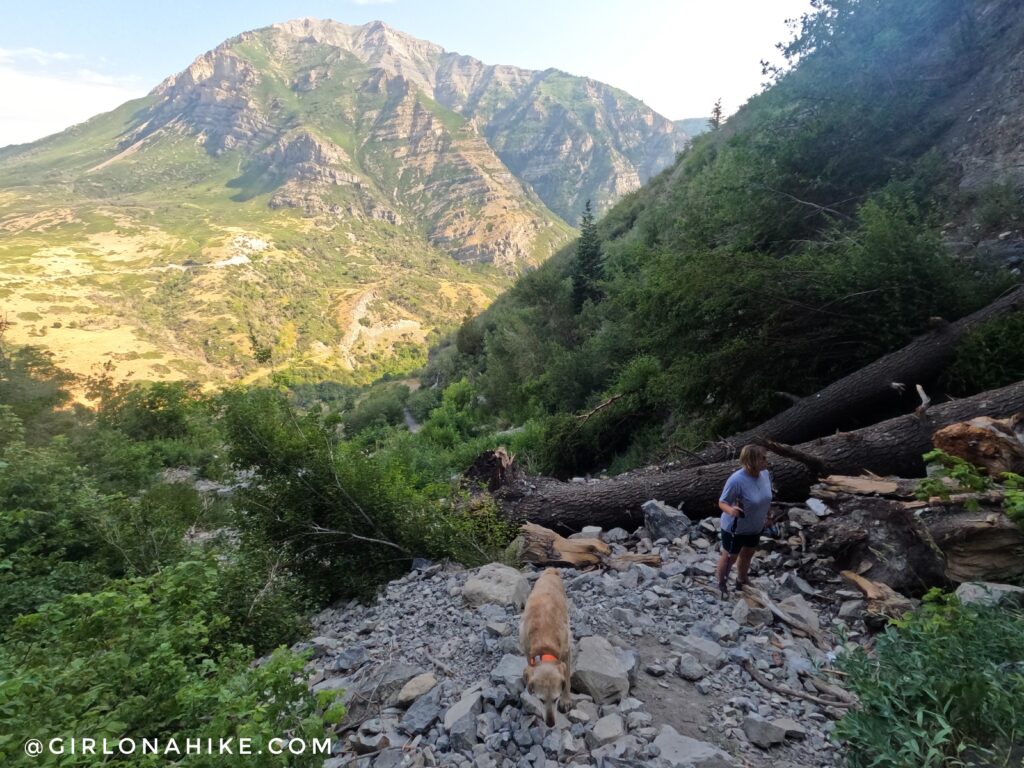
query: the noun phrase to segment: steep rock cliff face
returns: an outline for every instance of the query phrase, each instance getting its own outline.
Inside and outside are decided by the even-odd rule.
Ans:
[[[379,22],[358,27],[311,19],[301,19],[273,26],[277,46],[287,50],[289,39],[310,41],[348,51],[371,67],[405,79],[419,91],[470,121],[514,174],[531,186],[545,205],[569,222],[575,222],[588,198],[602,212],[621,195],[634,190],[673,161],[690,137],[680,128],[623,91],[587,78],[575,77],[554,69],[538,72],[505,65],[487,65],[474,58],[444,51],[440,46],[405,35]]]

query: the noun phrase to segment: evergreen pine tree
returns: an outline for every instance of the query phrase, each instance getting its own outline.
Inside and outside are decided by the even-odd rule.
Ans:
[[[587,299],[597,301],[601,295],[599,283],[602,278],[601,249],[590,199],[585,205],[580,224],[581,235],[577,243],[576,255],[572,272],[572,292],[574,308],[579,311]]]

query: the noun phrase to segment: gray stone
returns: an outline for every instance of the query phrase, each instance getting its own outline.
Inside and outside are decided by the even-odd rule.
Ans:
[[[679,676],[688,681],[695,682],[703,678],[706,674],[706,670],[701,664],[697,657],[690,653],[683,653],[679,659],[677,667],[677,672]]]
[[[729,755],[713,744],[681,735],[669,725],[663,725],[652,744],[660,751],[658,759],[671,768],[729,768],[734,765]]]
[[[451,748],[460,751],[470,752],[478,742],[477,727],[475,716],[467,714],[453,722],[450,728],[448,728],[448,734]]]
[[[841,605],[838,612],[839,617],[845,619],[855,619],[860,618],[863,614],[865,606],[865,601],[860,599],[844,601]]]
[[[717,669],[725,663],[726,654],[719,644],[711,640],[692,634],[674,638],[671,645],[681,652],[692,654],[703,664],[712,669]]]
[[[810,596],[816,596],[821,594],[821,591],[813,587],[805,580],[793,572],[788,572],[783,580],[783,586],[802,594]]]
[[[572,687],[591,696],[595,703],[601,704],[615,702],[629,694],[629,668],[606,639],[599,636],[591,636],[580,639],[579,650],[575,658],[575,668],[572,674]]]
[[[811,497],[805,502],[806,506],[818,517],[824,517],[831,514],[831,510],[825,503],[818,499]]]
[[[514,695],[518,695],[524,688],[523,673],[526,666],[526,657],[510,654],[505,654],[497,666],[490,672],[490,678],[494,683],[503,685]]]
[[[441,690],[435,686],[430,692],[418,698],[407,711],[400,722],[400,729],[410,735],[416,735],[425,732],[437,721],[441,714],[440,699]]]
[[[331,654],[340,647],[340,641],[336,638],[322,636],[318,636],[313,638],[310,642],[313,650],[312,659],[317,659]]]
[[[592,731],[587,735],[587,741],[592,750],[593,749],[615,741],[625,735],[626,731],[624,722],[621,716],[613,713],[605,716],[598,720],[595,724]]]
[[[475,607],[488,603],[504,606],[522,607],[530,594],[530,584],[520,571],[498,563],[490,563],[479,568],[476,572],[465,584],[462,589],[462,595],[467,604]]]
[[[735,638],[740,629],[740,625],[733,619],[725,618],[716,623],[712,629],[712,634],[719,640],[731,640]]]
[[[797,594],[786,598],[779,603],[779,606],[788,613],[806,624],[813,629],[818,629],[820,625],[818,613],[809,605],[802,595]]]
[[[663,539],[670,541],[686,537],[692,525],[692,521],[681,511],[661,501],[651,500],[643,503],[642,507],[644,514],[644,525],[649,535],[652,540]]]
[[[450,731],[453,725],[458,721],[470,716],[475,720],[476,715],[480,714],[482,707],[482,693],[479,691],[474,691],[463,694],[461,699],[450,707],[444,715],[444,726],[445,730]]]
[[[807,738],[807,730],[798,722],[790,718],[782,718],[771,721],[774,725],[782,729],[785,733],[786,738],[801,740]]]
[[[349,672],[360,667],[369,661],[369,656],[365,648],[361,646],[354,646],[343,651],[332,658],[330,663],[324,668],[332,672]]]
[[[988,582],[965,582],[958,587],[955,594],[962,604],[968,605],[1024,607],[1024,588],[1010,585]]]
[[[619,527],[618,527],[608,530],[610,531],[605,532],[603,538],[606,543],[620,543],[629,539],[630,535],[627,531]]]
[[[787,515],[790,522],[796,523],[802,526],[813,526],[817,524],[819,519],[811,510],[798,507],[793,507],[788,510]]]
[[[749,714],[743,721],[743,730],[749,740],[757,746],[766,749],[774,745],[784,742],[786,735],[785,728],[768,721]]]
[[[615,648],[615,654],[619,661],[626,670],[630,688],[636,688],[641,665],[640,656],[636,651],[631,649]]]
[[[485,626],[486,631],[490,634],[496,637],[506,637],[510,635],[512,630],[507,623],[493,621],[487,623]]]
[[[520,700],[524,714],[532,715],[542,721],[546,718],[546,712],[543,702],[538,698],[527,692],[525,692],[521,695]],[[571,724],[567,717],[556,708],[555,713],[555,728],[568,728]]]

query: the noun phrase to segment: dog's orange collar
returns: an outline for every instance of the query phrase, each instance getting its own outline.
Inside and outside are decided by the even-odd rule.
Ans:
[[[542,662],[558,662],[559,658],[555,655],[548,653],[541,653],[529,658],[528,662],[529,666],[533,667]]]

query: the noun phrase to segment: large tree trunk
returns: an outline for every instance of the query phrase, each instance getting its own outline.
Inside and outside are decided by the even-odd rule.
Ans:
[[[1024,575],[1024,531],[1002,511],[1002,492],[958,494],[947,501],[933,499],[928,502],[907,501],[901,498],[884,498],[844,492],[833,494],[818,485],[814,495],[824,495],[835,513],[810,526],[805,526],[802,535],[808,546],[800,572],[811,581],[828,580],[836,571],[851,570],[885,584],[905,594],[919,596],[932,587],[967,581],[1013,581]]]
[[[694,466],[722,461],[735,457],[742,445],[766,438],[785,443],[795,444],[850,427],[858,419],[879,412],[890,412],[917,400],[915,386],[929,384],[947,367],[958,344],[967,333],[988,321],[1013,311],[1024,309],[1024,286],[1019,286],[984,308],[953,323],[945,323],[931,332],[917,338],[906,346],[875,361],[812,395],[802,398],[791,407],[754,428],[735,435],[679,462],[684,466]]]
[[[625,474],[609,480],[580,484],[539,477],[515,477],[493,492],[505,517],[515,522],[533,522],[558,531],[576,531],[587,525],[634,528],[642,522],[641,503],[654,498],[682,507],[692,519],[717,514],[717,500],[727,477],[738,467],[734,461],[696,467],[662,466]],[[901,416],[864,429],[817,439],[795,447],[821,460],[819,471],[829,474],[859,474],[865,471],[906,476],[922,476],[924,468],[921,456],[931,448],[932,433],[942,426],[980,415],[1003,417],[1024,409],[1024,381],[997,390],[932,407],[923,414]],[[775,458],[772,465],[772,474],[780,499],[803,500],[816,478],[806,465],[790,459]]]

